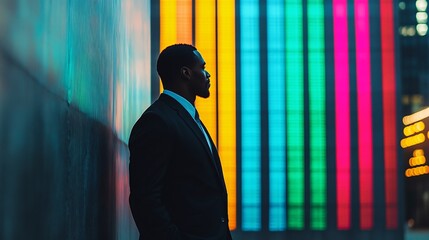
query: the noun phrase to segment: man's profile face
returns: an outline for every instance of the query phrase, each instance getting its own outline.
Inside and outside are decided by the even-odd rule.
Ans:
[[[210,74],[206,71],[205,66],[206,63],[200,53],[196,50],[194,50],[195,57],[196,61],[194,65],[190,67],[191,71],[190,87],[192,91],[193,91],[195,95],[204,98],[208,98],[210,94],[209,90],[210,86]]]

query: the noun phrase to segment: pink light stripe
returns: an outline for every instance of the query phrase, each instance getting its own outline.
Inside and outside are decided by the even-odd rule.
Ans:
[[[336,127],[336,161],[337,181],[336,185],[337,189],[337,225],[338,229],[350,229],[351,222],[350,199],[350,115],[349,84],[349,58],[347,14],[347,0],[333,0],[334,43],[335,85],[335,103],[336,115],[335,119]]]
[[[395,70],[394,27],[393,0],[380,0],[380,11],[381,41],[382,82],[383,94],[383,113],[384,147],[385,182],[385,194],[386,216],[386,229],[398,229],[398,204],[397,200],[398,196],[397,189],[397,156],[396,147],[397,143],[396,130],[396,83]]]
[[[370,51],[369,20],[369,9],[368,0],[355,0],[355,24],[356,46],[356,66],[357,82],[358,132],[359,187],[360,219],[360,227],[365,230],[373,228],[373,176],[372,172],[373,160],[372,127],[371,86]]]
[[[355,17],[356,49],[356,64],[357,86],[358,128],[359,180],[360,225],[361,229],[371,229],[373,226],[373,177],[372,171],[373,151],[372,146],[372,118],[371,95],[371,55],[369,29],[369,11],[368,0],[355,0]]]

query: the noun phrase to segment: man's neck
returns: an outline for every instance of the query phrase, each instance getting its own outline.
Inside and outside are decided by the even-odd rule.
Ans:
[[[170,88],[166,88],[166,90],[168,90],[177,94],[184,98],[194,106],[195,106],[195,102],[196,96],[192,96],[192,94],[190,94],[186,91],[179,89]]]

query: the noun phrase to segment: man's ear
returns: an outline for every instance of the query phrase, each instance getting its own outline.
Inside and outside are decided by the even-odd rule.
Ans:
[[[186,79],[190,79],[191,77],[191,72],[189,68],[185,66],[183,67],[182,67],[180,71],[181,71],[180,73],[182,77]]]

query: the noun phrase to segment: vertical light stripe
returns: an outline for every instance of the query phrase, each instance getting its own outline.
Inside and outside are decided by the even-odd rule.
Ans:
[[[170,45],[177,43],[177,8],[176,1],[166,0],[159,0],[160,8],[160,51],[161,51]],[[160,80],[159,85],[160,92],[164,91]]]
[[[381,39],[381,59],[382,69],[383,115],[384,149],[385,183],[386,226],[387,229],[398,229],[398,204],[397,200],[398,196],[397,181],[397,135],[396,117],[397,112],[396,107],[396,78],[395,74],[396,70],[395,65],[395,45],[394,41],[395,37],[394,24],[394,8],[392,0],[380,0],[380,17]]]
[[[160,51],[170,45],[178,43],[183,43],[192,44],[192,0],[160,0]],[[164,91],[163,90],[162,84],[160,82],[160,92]]]
[[[218,90],[219,94],[218,99],[218,149],[222,162],[223,170],[228,192],[228,196],[229,226],[231,230],[236,229],[236,208],[237,204],[236,193],[236,115],[236,59],[235,54],[236,50],[235,41],[235,6],[234,1],[226,0],[217,0],[218,14],[217,20],[218,22],[218,33],[217,37],[218,43]]]
[[[351,201],[350,197],[351,193],[350,186],[351,182],[350,171],[351,147],[350,138],[350,97],[349,93],[350,89],[349,82],[349,58],[347,14],[347,0],[333,0],[334,43],[335,101],[335,110],[336,114],[335,118],[336,134],[336,173],[337,218],[337,225],[338,229],[350,229],[351,223]]]
[[[355,25],[356,47],[356,65],[357,83],[358,133],[359,185],[360,225],[361,229],[367,230],[372,228],[373,224],[373,181],[372,166],[373,158],[372,129],[371,84],[370,53],[369,18],[369,9],[368,0],[355,0]]]
[[[175,33],[177,34],[176,39],[177,37],[176,43],[183,43],[192,44],[192,0],[177,0],[176,6],[177,6],[176,12],[177,16],[177,23],[176,21],[177,26],[176,29],[179,30]]]
[[[322,230],[326,228],[326,189],[326,143],[325,96],[326,92],[325,77],[325,61],[324,10],[324,5],[323,0],[307,0],[308,24],[308,81],[309,95],[310,147],[310,193],[311,191],[310,202],[311,207],[310,216],[310,225],[311,229]]]
[[[242,227],[243,231],[257,231],[261,229],[261,151],[261,134],[260,130],[261,126],[260,97],[260,57],[259,26],[259,0],[240,0],[240,31],[241,77],[241,121],[242,133],[241,137],[242,151]]]
[[[216,142],[217,137],[216,102],[217,92],[216,59],[216,4],[215,0],[195,0],[195,45],[196,47],[203,57],[206,63],[206,70],[211,74],[210,80],[211,84],[210,91],[210,97],[206,99],[197,98],[196,103],[196,107],[198,110],[204,123],[208,130],[212,138]]]
[[[288,228],[293,229],[303,229],[304,225],[304,89],[303,42],[303,8],[301,0],[289,0],[285,2],[286,32],[286,101],[287,163],[287,175],[288,191],[287,195],[288,211]]]
[[[267,0],[267,16],[268,70],[268,81],[269,141],[269,230],[274,231],[281,231],[286,229],[286,204],[285,200],[286,188],[285,162],[286,158],[285,119],[285,51],[284,42],[285,44],[284,5],[283,0]]]
[[[166,0],[160,0],[160,49],[161,51],[168,46],[176,43],[177,39],[177,28],[176,24],[177,20],[177,14],[176,1]]]

